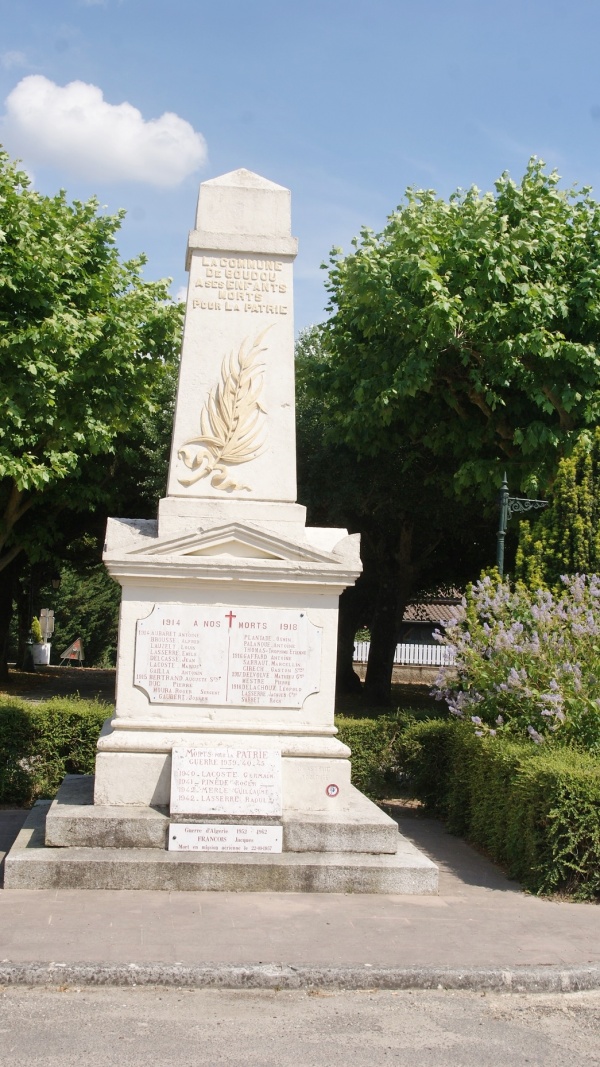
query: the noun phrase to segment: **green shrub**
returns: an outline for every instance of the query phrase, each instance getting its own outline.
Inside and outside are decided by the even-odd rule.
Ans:
[[[35,615],[32,619],[31,628],[31,636],[34,643],[43,643],[43,636],[40,621]]]
[[[447,780],[449,763],[448,752],[456,725],[448,720],[434,719],[426,721],[417,721],[407,724],[397,739],[395,755],[395,761],[400,770],[402,780],[412,794],[423,802],[431,813],[444,818],[447,817],[447,797],[449,785]]]
[[[369,797],[376,800],[389,794],[390,782],[394,774],[394,742],[401,728],[395,716],[384,716],[374,719],[337,716],[335,720],[339,739],[352,750],[352,783]]]
[[[95,701],[76,698],[57,698],[37,704],[16,698],[0,696],[0,803],[27,804],[39,797],[52,797],[66,773],[93,774],[97,739],[104,720],[112,713],[112,706]]]
[[[411,724],[398,739],[395,759],[413,796],[423,801],[432,812],[446,818],[449,830],[463,835],[488,853],[527,888],[536,893],[564,892],[583,900],[600,896],[600,764],[591,754],[560,746],[534,746],[501,738],[476,737],[465,723],[435,721]]]
[[[33,734],[33,724],[28,711],[30,707],[23,701],[11,700],[10,703],[3,701],[0,707],[0,803],[9,804],[13,803],[18,804],[26,803],[33,798],[34,794],[31,787],[32,773],[30,766],[33,750],[32,742]]]
[[[524,761],[517,778],[515,791],[518,807],[523,816],[513,820],[509,840],[508,859],[516,877],[522,880],[528,876],[527,865],[532,864],[532,884],[537,892],[565,891],[582,899],[600,897],[600,764],[589,755],[566,749],[545,752],[537,759]]]
[[[448,687],[443,680],[445,670],[440,671],[438,694],[456,717],[472,723],[477,734],[504,734],[535,741],[572,744],[600,753],[600,681],[597,673],[600,655],[600,575],[578,575],[565,577],[561,595],[542,589],[530,592],[522,585],[513,590],[509,583],[488,576],[470,587],[461,616],[439,641],[454,651],[453,677]]]

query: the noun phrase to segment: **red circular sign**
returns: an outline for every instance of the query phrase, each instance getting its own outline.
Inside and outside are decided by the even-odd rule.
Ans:
[[[327,796],[331,798],[336,797],[339,793],[339,785],[331,783],[326,788],[326,792]]]

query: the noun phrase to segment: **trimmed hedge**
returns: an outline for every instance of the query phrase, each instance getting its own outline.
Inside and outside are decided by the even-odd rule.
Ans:
[[[431,812],[445,818],[449,831],[462,835],[483,849],[525,887],[535,893],[566,893],[582,900],[600,897],[600,763],[589,754],[565,747],[508,742],[497,738],[477,738],[469,726],[455,721],[436,720],[409,725],[397,741],[396,758],[411,794],[423,801]]]
[[[97,701],[69,698],[56,698],[38,704],[16,698],[0,696],[0,804],[25,805],[40,797],[53,797],[66,773],[93,774],[97,740],[104,720],[112,714],[112,706]]]
[[[592,756],[572,749],[476,737],[468,725],[448,719],[415,720],[407,713],[398,713],[373,719],[337,717],[338,737],[352,749],[352,782],[374,800],[390,794],[390,784],[397,785],[399,771],[404,790],[425,803],[429,811],[445,819],[449,829],[481,847],[525,887],[536,893],[564,892],[583,900],[600,897],[600,765]],[[111,705],[74,698],[58,698],[39,704],[8,697],[0,697],[0,804],[27,804],[39,797],[53,797],[65,773],[93,774],[97,740],[103,722],[112,712]]]
[[[104,720],[113,713],[110,705],[77,697],[56,698],[38,704],[16,698],[0,695],[0,804],[28,804],[37,798],[54,796],[65,773],[93,774],[97,739]],[[390,786],[397,787],[395,742],[408,722],[415,722],[411,713],[393,713],[375,718],[336,717],[339,739],[352,749],[352,782],[374,801],[390,795]],[[425,714],[417,710],[416,717]]]
[[[0,803],[21,805],[30,803],[38,797],[53,797],[66,773],[93,774],[97,740],[103,721],[112,714],[112,706],[100,702],[78,698],[56,698],[38,704],[16,698],[0,696]],[[384,797],[389,790],[389,780],[393,773],[394,743],[401,727],[394,716],[375,719],[355,719],[340,717],[336,719],[340,739],[352,748],[352,778],[355,785],[373,798]]]
[[[376,719],[359,718],[355,719],[343,716],[336,716],[335,723],[338,729],[338,739],[350,747],[352,754],[352,783],[369,797],[375,800],[389,795],[390,781],[394,773],[394,746],[401,727],[397,718],[383,716]]]

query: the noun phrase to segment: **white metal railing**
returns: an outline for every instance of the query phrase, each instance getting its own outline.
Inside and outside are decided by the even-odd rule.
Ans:
[[[452,665],[454,661],[454,655],[452,650],[443,645],[433,644],[399,643],[396,647],[394,658],[394,664],[401,665],[416,665],[433,666]],[[366,663],[369,655],[370,641],[355,642],[354,651],[354,663]]]

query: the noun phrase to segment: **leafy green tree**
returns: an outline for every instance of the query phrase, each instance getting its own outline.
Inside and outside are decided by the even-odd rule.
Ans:
[[[40,595],[47,605],[51,604],[55,612],[55,630],[52,640],[52,662],[59,662],[60,655],[77,637],[82,640],[85,658],[85,666],[115,667],[118,627],[118,618],[121,596],[120,586],[110,578],[103,564],[92,550],[88,556],[87,567],[83,561],[83,552],[76,567],[68,563],[61,568],[61,585],[58,591],[43,589]]]
[[[331,316],[325,327],[330,358],[323,363],[319,387],[328,393],[334,432],[359,452],[375,455],[390,452],[409,438],[436,456],[451,457],[455,491],[487,497],[491,483],[499,484],[506,465],[510,484],[535,491],[545,487],[559,457],[581,429],[600,420],[600,208],[587,190],[561,190],[557,173],[547,173],[543,163],[532,158],[519,185],[503,174],[492,193],[481,194],[475,187],[442,200],[432,191],[410,190],[380,235],[364,229],[350,256],[332,253],[328,282]]]
[[[181,309],[169,301],[167,281],[145,282],[141,275],[144,258],[121,263],[114,241],[123,214],[101,215],[96,199],[68,204],[64,192],[48,198],[30,189],[28,178],[0,153],[0,436],[0,572],[23,551],[31,550],[32,532],[22,520],[40,497],[58,486],[63,496],[69,479],[77,479],[76,495],[79,506],[98,495],[98,481],[77,476],[90,458],[112,453],[116,437],[152,406],[154,387],[179,341]]]
[[[69,643],[74,633],[84,637],[86,666],[114,665],[117,636],[120,587],[109,578],[101,561],[107,515],[118,515],[155,518],[157,500],[165,493],[178,367],[175,361],[166,364],[153,392],[154,407],[135,422],[129,431],[118,434],[112,454],[92,458],[69,480],[48,491],[27,515],[28,522],[40,521],[42,542],[33,559],[23,552],[2,575],[15,571],[12,600],[16,603],[17,621],[11,628],[7,652],[7,659],[14,657],[19,665],[25,664],[30,615],[46,606],[56,610],[56,633],[53,642],[53,654]],[[84,476],[89,486],[81,507],[77,498],[77,483]],[[52,589],[50,578],[58,572],[64,582],[59,593]]]
[[[583,431],[571,454],[560,461],[552,490],[549,507],[534,524],[523,520],[520,525],[515,574],[532,589],[547,588],[562,590],[561,575],[600,573],[600,428],[596,427],[591,433]]]
[[[165,362],[160,376],[154,385],[152,394],[153,404],[151,409],[145,411],[128,431],[119,435],[111,458],[110,480],[118,489],[111,494],[110,514],[150,518],[156,517],[157,502],[166,492],[175,407],[179,358],[178,347]]]
[[[367,704],[385,704],[389,698],[394,653],[406,604],[417,592],[445,585],[465,584],[486,562],[486,551],[493,552],[493,526],[478,503],[473,507],[453,508],[447,494],[452,474],[441,460],[406,442],[384,457],[360,455],[346,443],[336,441],[329,422],[329,397],[317,389],[321,363],[326,357],[322,334],[317,327],[303,333],[296,347],[299,499],[308,506],[308,520],[313,525],[342,526],[361,534],[362,576],[341,596],[338,632],[338,689],[346,692],[360,686],[351,666],[355,635],[359,626],[368,625],[372,637],[364,694]]]
[[[51,198],[33,192],[25,175],[0,151],[0,495],[0,654],[5,650],[13,600],[21,573],[29,566],[56,559],[66,544],[78,537],[94,512],[100,520],[118,495],[117,467],[124,464],[123,446],[136,444],[135,436],[156,409],[169,385],[180,341],[182,308],[169,300],[168,281],[148,282],[142,279],[143,257],[121,263],[114,240],[124,214],[102,215],[96,200],[68,204],[64,191]],[[142,483],[148,471],[129,475],[129,487]],[[137,457],[143,459],[143,441]]]
[[[386,607],[388,643],[379,659],[375,684],[380,694],[391,671],[396,620],[408,587],[414,592],[421,581],[420,554],[434,538],[431,554],[448,548],[457,528],[483,508],[491,509],[505,468],[511,485],[538,496],[546,489],[561,455],[569,450],[581,429],[600,421],[600,210],[587,190],[560,190],[558,176],[534,158],[519,185],[503,174],[493,193],[481,194],[475,187],[442,200],[432,191],[409,191],[381,234],[363,230],[350,255],[332,252],[328,281],[331,317],[323,326],[322,354],[315,356],[309,388],[314,398],[326,398],[326,440],[336,447],[343,442],[362,461],[372,457],[387,476],[388,492],[404,503],[403,519],[397,523],[395,582],[388,583],[390,601],[397,595],[396,608]]]
[[[113,454],[95,460],[95,477],[103,486],[103,494],[93,510],[82,513],[70,511],[62,542],[56,537],[53,547],[61,549],[55,559],[52,570],[60,570],[62,583],[58,592],[52,589],[47,564],[29,565],[20,579],[26,594],[22,601],[36,610],[49,605],[55,609],[56,628],[53,640],[53,661],[57,663],[60,652],[77,636],[83,639],[86,666],[115,666],[121,589],[109,576],[100,558],[108,514],[154,519],[158,499],[165,494],[170,449],[178,366],[174,362],[168,364],[154,391],[154,410],[145,413],[129,432],[118,435]]]

